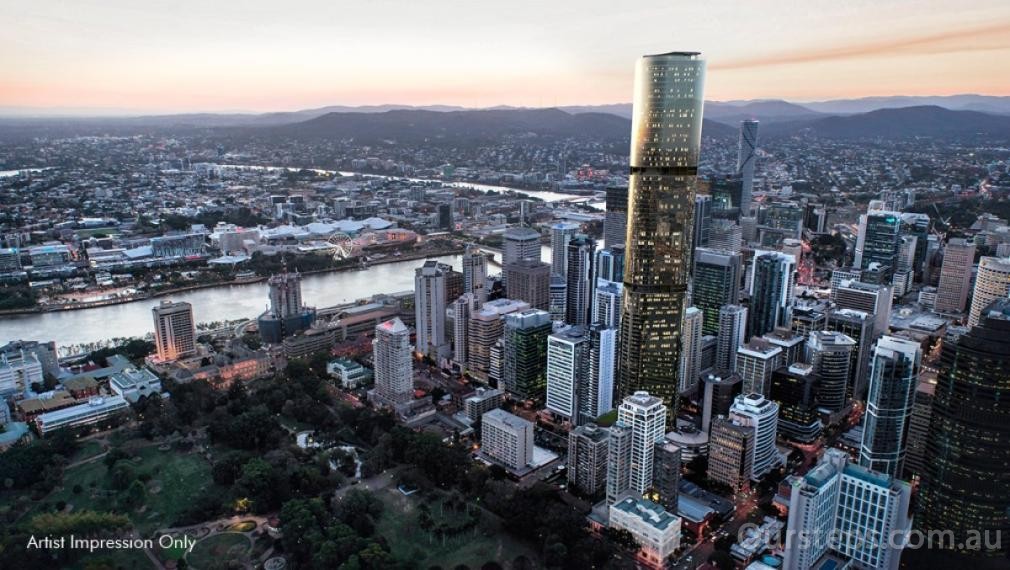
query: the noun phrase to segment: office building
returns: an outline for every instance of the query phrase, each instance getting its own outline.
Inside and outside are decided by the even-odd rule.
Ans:
[[[681,518],[668,512],[660,505],[648,500],[634,497],[627,497],[609,506],[609,527],[628,531],[640,547],[636,558],[649,568],[665,568],[666,560],[680,547],[681,525]]]
[[[736,397],[742,393],[742,378],[736,373],[713,374],[706,374],[702,380],[703,385],[702,408],[702,431],[708,434],[713,418],[721,416],[728,416],[730,409],[735,401]]]
[[[643,390],[663,400],[674,415],[679,406],[678,378],[680,334],[689,278],[694,203],[700,143],[705,64],[698,53],[675,52],[641,58],[637,65],[630,163],[627,246],[620,337],[620,393],[625,394]]]
[[[934,311],[945,314],[956,314],[964,312],[971,287],[972,272],[976,247],[974,243],[961,238],[951,238],[944,249],[944,255],[934,303]]]
[[[720,219],[714,219],[712,222],[712,227],[707,247],[714,250],[725,251],[736,253],[741,251],[743,244],[743,231],[740,225],[730,220]]]
[[[547,374],[546,409],[569,420],[574,424],[579,424],[578,410],[579,406],[579,387],[587,383],[589,374],[589,339],[585,329],[580,326],[569,326],[556,333],[549,335],[547,342]]]
[[[916,389],[911,414],[909,418],[909,426],[907,438],[906,454],[904,464],[904,475],[902,479],[910,481],[922,478],[928,461],[926,454],[927,444],[932,414],[932,406],[936,385],[935,381],[921,381]]]
[[[864,270],[869,269],[873,263],[879,264],[882,274],[881,278],[883,283],[890,284],[898,263],[902,225],[900,215],[896,212],[881,210],[874,210],[872,204],[868,213],[860,216],[858,234],[855,249],[854,266]]]
[[[376,326],[373,342],[374,394],[381,405],[397,406],[408,403],[413,399],[413,371],[409,329],[398,317]]]
[[[834,454],[843,453],[836,449],[828,449],[825,454],[825,460],[803,476],[793,475],[788,477],[786,481],[789,491],[789,510],[787,527],[792,533],[786,535],[786,542],[783,554],[783,570],[811,570],[820,559],[829,551],[832,544],[831,536],[835,528],[837,507],[841,477],[841,470],[836,463],[831,462],[832,457],[843,465],[848,460]]]
[[[742,184],[740,210],[740,216],[749,216],[753,200],[753,185],[758,139],[758,130],[759,122],[755,120],[743,120],[740,125],[740,134],[738,148],[737,174],[741,179]]]
[[[468,325],[467,337],[468,341],[467,370],[469,375],[483,382],[488,382],[488,374],[491,368],[491,350],[493,345],[502,338],[504,331],[504,316],[512,313],[524,311],[530,308],[529,304],[522,301],[507,299],[496,299],[486,303],[471,315]]]
[[[643,391],[638,391],[624,399],[618,409],[618,421],[630,427],[632,434],[629,484],[631,491],[640,496],[652,485],[653,464],[656,441],[664,436],[667,417],[667,408],[660,398]]]
[[[628,187],[606,187],[604,230],[604,247],[609,249],[615,246],[625,245],[628,214]]]
[[[873,353],[862,441],[859,460],[861,466],[895,477],[900,477],[906,452],[907,436],[916,388],[918,384],[922,352],[919,343],[891,336],[883,336],[878,340]]]
[[[517,471],[522,470],[532,462],[534,442],[534,424],[500,409],[495,409],[485,413],[482,417],[481,432],[481,452],[483,456],[509,469]]]
[[[2,401],[6,397],[15,397],[19,395],[30,396],[34,393],[33,384],[40,388],[45,385],[44,369],[38,357],[34,352],[20,350],[16,352],[6,352],[0,353],[0,405],[7,405]]]
[[[576,428],[569,433],[568,443],[567,479],[570,486],[589,496],[596,496],[602,494],[605,490],[606,484],[609,437],[608,429],[600,427],[593,423],[589,423]]]
[[[850,379],[850,371],[852,363],[852,353],[856,342],[842,333],[830,331],[815,331],[810,333],[807,345],[807,359],[813,367],[813,371],[818,380],[818,397],[820,407],[833,414],[844,410],[848,404],[847,389]]]
[[[503,248],[502,267],[524,259],[540,260],[541,254],[540,233],[528,227],[512,227],[505,231],[503,237]]]
[[[696,195],[695,199],[694,222],[693,228],[694,232],[693,246],[695,247],[695,256],[699,248],[704,248],[708,247],[712,229],[714,203],[711,196],[707,195]]]
[[[788,326],[791,321],[791,311],[794,304],[795,260],[792,256],[778,252],[766,252],[756,251],[748,286],[750,298],[748,309],[748,328],[747,337],[760,336],[780,326]]]
[[[623,283],[625,255],[625,247],[622,245],[616,245],[597,251],[594,269],[595,281],[603,280],[612,282]]]
[[[426,260],[422,267],[415,269],[415,307],[416,351],[420,354],[436,361],[447,356],[449,346],[446,340],[445,322],[447,305],[449,298],[447,294],[447,272],[452,268],[433,260]]]
[[[703,312],[695,307],[689,307],[685,310],[682,331],[682,344],[680,370],[680,383],[678,388],[681,393],[694,389],[697,385],[701,369],[702,330],[703,322]]]
[[[564,321],[566,314],[567,290],[567,283],[564,277],[557,275],[551,275],[549,292],[550,302],[550,306],[549,310],[552,320],[559,321]]]
[[[782,463],[781,458],[775,445],[777,431],[779,407],[776,403],[759,394],[754,393],[746,394],[738,395],[730,411],[729,418],[734,424],[754,429],[754,443],[752,449],[751,472],[749,476],[752,481],[758,481]]]
[[[783,352],[781,348],[772,344],[760,337],[754,337],[746,344],[737,349],[736,363],[734,369],[741,377],[743,381],[743,393],[748,394],[754,394],[769,395],[772,373],[784,364]]]
[[[794,363],[803,361],[805,353],[805,345],[807,340],[807,336],[798,334],[785,327],[778,327],[770,333],[765,334],[761,339],[773,345],[782,349],[782,366],[788,366]]]
[[[983,310],[994,300],[1006,298],[1010,295],[1010,257],[1002,258],[985,256],[980,259],[973,290],[968,321],[969,327],[978,325]]]
[[[471,293],[477,298],[480,303],[485,303],[488,297],[487,284],[487,255],[475,246],[471,244],[467,246],[462,257],[463,293]],[[456,300],[449,297],[449,302]]]
[[[876,336],[884,335],[888,331],[893,295],[891,286],[854,281],[843,281],[838,288],[835,299],[836,309],[848,309],[861,311],[873,316],[874,320],[874,332]]]
[[[736,367],[737,350],[744,342],[746,331],[748,309],[739,305],[725,305],[719,309],[719,325],[714,371],[733,371]]]
[[[450,203],[443,203],[438,205],[437,211],[438,213],[439,228],[445,231],[452,231],[454,228],[452,206]]]
[[[600,323],[608,327],[619,328],[620,322],[622,293],[623,289],[623,284],[617,282],[598,280],[596,286],[594,293],[593,318],[593,323]]]
[[[711,422],[709,437],[708,477],[712,480],[726,485],[735,490],[747,489],[751,478],[754,451],[755,430],[750,427],[738,425],[726,417],[718,417]]]
[[[994,534],[1000,532],[1005,536],[1010,524],[1010,485],[1007,481],[1007,467],[1010,463],[1010,400],[1006,397],[1010,390],[1010,300],[1000,299],[989,304],[984,311],[980,311],[977,325],[958,337],[945,339],[942,348],[925,453],[926,461],[919,494],[918,526],[926,530],[949,530],[954,533],[955,543],[964,543],[970,531]],[[983,548],[985,554],[1003,556],[1004,547],[991,544]]]
[[[87,402],[57,410],[40,414],[35,417],[33,421],[39,434],[43,437],[53,432],[64,428],[71,429],[97,424],[126,412],[130,409],[130,403],[122,396],[115,395],[111,396],[93,396]]]
[[[780,436],[795,442],[806,444],[814,443],[823,431],[818,411],[818,383],[811,364],[795,363],[779,368],[772,374],[769,398],[779,404],[779,413],[778,432]]]
[[[192,305],[185,302],[175,302],[164,300],[152,309],[155,333],[155,345],[159,361],[166,362],[173,361],[195,355],[197,351],[195,327]]]
[[[550,229],[551,234],[551,270],[553,274],[567,276],[569,248],[568,247],[569,242],[576,234],[580,228],[578,224],[567,222],[559,222],[552,225]]]
[[[692,300],[695,306],[705,312],[703,334],[712,335],[719,333],[719,318],[721,306],[736,305],[739,301],[742,266],[740,253],[736,253],[702,248],[697,248],[694,252],[692,283]]]
[[[565,274],[566,284],[565,322],[570,325],[587,326],[591,323],[591,311],[594,298],[595,283],[592,262],[595,256],[595,242],[587,236],[580,234],[569,237],[566,256],[567,270]]]
[[[877,335],[875,331],[876,324],[873,315],[860,311],[849,309],[837,309],[827,312],[825,330],[840,333],[847,336],[855,342],[852,350],[848,386],[846,390],[846,397],[850,399],[862,399],[866,391],[873,340]]]
[[[794,333],[804,338],[808,337],[810,332],[824,330],[827,322],[825,313],[809,307],[794,307],[791,321],[791,328]]]
[[[857,267],[843,267],[832,270],[830,280],[830,301],[835,302],[838,289],[844,281],[860,281],[862,276],[863,270]]]
[[[9,357],[20,358],[22,353],[33,353],[41,365],[43,373],[47,376],[54,378],[58,378],[61,373],[58,358],[58,353],[56,345],[54,341],[45,342],[33,340],[28,341],[22,340],[13,340],[0,347],[0,354],[8,355]]]
[[[507,292],[510,298],[528,302],[532,308],[546,311],[550,310],[551,265],[531,258],[508,264],[504,268],[504,279],[508,286]]]
[[[589,327],[589,372],[584,385],[580,390],[579,406],[580,422],[588,422],[605,414],[613,409],[613,397],[615,386],[617,347],[617,329],[603,325],[599,323],[595,323]]]
[[[552,324],[547,312],[536,309],[528,309],[504,315],[504,321],[502,386],[513,397],[521,400],[542,398],[547,385],[547,366],[548,362],[547,339],[552,330]]]

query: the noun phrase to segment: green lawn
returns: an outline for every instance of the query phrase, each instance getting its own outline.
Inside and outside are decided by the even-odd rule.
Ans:
[[[248,556],[252,549],[251,541],[244,535],[237,533],[227,532],[211,536],[196,543],[191,552],[186,556],[186,560],[190,567],[196,570],[210,570],[220,567],[232,561],[245,560]]]
[[[476,529],[453,538],[447,538],[443,544],[442,540],[422,530],[418,523],[417,508],[423,499],[416,494],[406,498],[395,489],[387,489],[376,494],[383,501],[385,508],[377,524],[376,533],[386,538],[395,557],[415,562],[417,567],[424,568],[437,565],[446,568],[452,568],[462,563],[475,568],[489,561],[497,561],[507,568],[518,555],[524,555],[534,562],[540,558],[527,544],[512,537],[502,530],[496,516],[484,510]],[[434,519],[439,517],[438,502],[432,501],[429,505]]]
[[[73,463],[85,460],[91,458],[104,452],[106,450],[101,443],[97,441],[91,440],[84,443],[73,455],[69,460],[70,463]]]

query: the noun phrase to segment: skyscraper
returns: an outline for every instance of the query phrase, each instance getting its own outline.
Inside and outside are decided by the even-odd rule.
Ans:
[[[479,307],[476,297],[471,293],[465,293],[453,302],[447,310],[447,320],[451,314],[453,334],[453,361],[459,366],[461,370],[465,370],[469,349],[469,320]]]
[[[604,280],[614,282],[622,283],[624,274],[625,248],[623,245],[616,245],[597,251],[594,270],[596,280]]]
[[[696,247],[694,254],[692,281],[692,298],[694,305],[704,312],[703,334],[713,335],[718,333],[720,308],[725,305],[736,305],[739,301],[741,274],[741,255],[737,253]]]
[[[712,215],[713,205],[712,197],[708,195],[696,195],[695,201],[694,224],[693,228],[694,232],[693,245],[696,252],[698,248],[708,247],[710,237],[712,228],[713,214]]]
[[[159,360],[164,362],[177,360],[196,354],[196,337],[192,305],[185,302],[173,302],[165,300],[152,309],[154,322],[155,344]]]
[[[752,450],[752,457],[750,479],[757,482],[773,469],[780,464],[780,457],[775,444],[777,429],[779,408],[776,403],[759,394],[740,394],[730,409],[729,417],[736,425],[748,427],[754,430],[754,444]]]
[[[934,306],[935,311],[941,313],[964,313],[966,303],[971,287],[972,270],[976,248],[974,242],[969,242],[962,238],[951,238],[944,249],[944,254]]]
[[[580,389],[581,393],[579,403],[580,423],[590,421],[612,410],[616,367],[617,329],[600,323],[595,323],[589,327],[589,371],[584,386]]]
[[[609,432],[606,428],[602,428],[593,423],[589,423],[572,430],[569,435],[567,470],[567,479],[570,484],[587,495],[594,496],[604,491],[606,484]]]
[[[896,477],[901,477],[907,442],[907,437],[916,388],[919,380],[919,371],[922,354],[920,345],[916,342],[891,336],[883,336],[877,342],[873,355],[862,441],[859,460],[861,466]]]
[[[550,265],[538,260],[524,259],[505,265],[503,273],[508,286],[507,292],[510,298],[527,302],[533,308],[548,311],[550,307],[550,290],[551,274]]]
[[[655,443],[664,436],[667,417],[667,409],[660,398],[652,396],[646,392],[638,391],[624,399],[618,410],[618,421],[630,427],[632,433],[629,484],[631,490],[640,496],[651,486],[654,466]]]
[[[559,222],[551,225],[551,267],[552,273],[557,275],[566,276],[568,267],[567,258],[569,252],[568,247],[569,241],[573,238],[580,228],[578,224],[567,222]]]
[[[422,267],[415,269],[415,312],[416,346],[417,352],[434,360],[448,356],[448,346],[446,341],[445,320],[447,306],[446,279],[446,270],[452,268],[433,260],[426,260]]]
[[[681,353],[680,374],[680,384],[678,388],[681,393],[696,388],[701,370],[701,353],[703,312],[696,307],[689,307],[685,310],[682,336],[683,346]]]
[[[769,395],[770,387],[772,373],[784,364],[784,358],[782,348],[772,344],[762,337],[754,337],[745,345],[738,347],[737,352],[735,370],[743,380],[743,394],[752,394]]]
[[[977,325],[960,337],[943,341],[939,367],[940,371],[934,395],[931,421],[926,446],[927,460],[920,490],[918,524],[925,530],[951,530],[955,535],[955,543],[964,543],[970,531],[985,532],[994,537],[997,531],[1005,537],[1010,529],[1010,482],[1007,467],[1010,463],[1010,373],[1010,300],[998,299],[979,312]],[[989,543],[982,548],[990,555],[1003,554],[1006,546]]]
[[[715,362],[713,367],[715,371],[724,372],[734,371],[736,368],[737,348],[743,344],[745,336],[748,309],[739,305],[724,305],[719,310],[719,328],[717,332],[717,344]]]
[[[492,347],[502,338],[504,330],[504,315],[529,309],[529,303],[508,299],[496,299],[481,306],[479,310],[472,314],[468,326],[467,334],[469,349],[467,357],[467,372],[481,381],[488,381],[492,362]]]
[[[968,321],[969,327],[978,325],[983,310],[993,301],[997,299],[1006,298],[1010,292],[1010,257],[1002,258],[986,256],[981,258],[979,264],[972,296],[971,306]]]
[[[842,333],[823,331],[815,331],[810,333],[807,348],[807,359],[811,364],[819,382],[818,395],[820,406],[830,412],[838,412],[844,410],[848,401],[846,388],[849,382],[852,353],[856,342]]]
[[[884,273],[883,281],[889,284],[897,266],[900,248],[901,224],[900,214],[892,211],[874,210],[872,204],[867,213],[860,216],[858,234],[855,249],[854,265],[861,269],[869,269],[872,263],[878,263]]]
[[[724,484],[736,490],[749,487],[754,452],[755,432],[752,427],[739,425],[725,417],[718,417],[711,422],[709,444],[709,456],[708,477],[714,481]]]
[[[551,334],[552,326],[548,312],[536,309],[530,309],[505,315],[504,334],[504,364],[503,379],[504,389],[517,399],[535,399],[543,396],[547,381],[546,373],[547,361],[547,337]]]
[[[780,435],[793,441],[806,444],[814,442],[821,434],[822,428],[817,410],[818,405],[817,394],[817,379],[810,364],[797,363],[784,366],[772,373],[770,398],[780,405],[778,430]]]
[[[566,279],[566,287],[565,322],[572,325],[587,326],[591,323],[591,312],[594,295],[595,282],[593,274],[593,265],[595,242],[587,236],[578,234],[571,237],[568,242],[566,259],[567,269],[565,273]]]
[[[586,384],[590,374],[589,365],[589,339],[585,329],[580,326],[569,326],[549,336],[547,342],[547,374],[546,409],[571,421],[574,425],[579,425],[580,389]],[[594,416],[586,420],[595,420]]]
[[[628,213],[628,187],[612,187],[606,189],[605,205],[606,210],[604,222],[604,248],[610,248],[619,245],[625,245]]]
[[[885,335],[889,328],[893,294],[891,286],[886,285],[853,281],[842,281],[837,289],[835,300],[838,309],[850,309],[864,312],[872,316],[874,321],[874,332],[875,336]]]
[[[503,252],[501,264],[503,268],[520,260],[530,259],[539,261],[541,257],[540,233],[526,226],[510,227],[504,232],[502,248]],[[503,274],[503,285],[508,289],[507,274]]]
[[[601,323],[609,327],[618,328],[620,323],[622,292],[623,285],[617,282],[598,280],[594,294],[593,322],[597,323]]]
[[[876,324],[872,315],[865,312],[851,309],[835,309],[828,312],[823,330],[837,332],[845,335],[855,342],[851,354],[848,385],[846,389],[846,397],[852,399],[862,399],[868,384],[870,359],[873,341],[876,336],[875,330]]]
[[[471,244],[467,246],[462,258],[463,288],[464,293],[473,293],[480,303],[486,302],[488,295],[488,291],[486,290],[487,270],[487,255],[475,246]],[[456,300],[450,298],[449,302]]]
[[[696,52],[673,52],[642,57],[637,64],[630,159],[630,180],[624,296],[622,307],[620,344],[621,393],[647,391],[667,403],[674,417],[678,406],[680,332],[689,278],[689,263],[692,246],[695,192],[700,145],[705,64]]]
[[[609,429],[606,484],[606,498],[608,505],[613,504],[631,488],[631,470],[633,434],[631,426],[618,421]]]
[[[375,384],[374,393],[381,404],[395,406],[410,402],[413,394],[413,374],[410,341],[410,331],[398,317],[376,326],[373,347],[374,380]]]
[[[748,310],[748,337],[764,335],[779,326],[788,326],[791,322],[791,311],[794,304],[795,260],[792,256],[779,252],[756,251],[749,283],[750,304]]]
[[[270,306],[268,310],[259,317],[257,322],[261,338],[266,343],[280,343],[285,338],[309,327],[315,319],[315,312],[313,308],[303,306],[301,290],[301,277],[299,273],[290,273],[286,269],[281,273],[273,275],[268,280]]]
[[[755,120],[743,120],[740,126],[740,135],[738,147],[738,154],[737,171],[742,181],[740,216],[748,216],[751,209],[753,193],[753,182],[756,159],[756,152],[758,144],[758,130],[759,122]]]

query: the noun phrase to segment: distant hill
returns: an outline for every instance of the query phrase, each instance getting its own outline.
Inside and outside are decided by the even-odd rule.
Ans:
[[[937,106],[952,110],[971,110],[999,114],[1010,114],[1010,96],[993,96],[969,94],[947,96],[887,96],[832,100],[807,103],[803,103],[804,107],[820,112],[830,114],[851,114],[864,113],[881,109],[923,106]]]
[[[412,109],[406,110],[395,110],[379,113],[329,113],[307,121],[270,128],[269,132],[276,135],[303,138],[351,138],[364,141],[395,140],[399,142],[443,141],[447,142],[491,140],[507,135],[525,135],[556,138],[583,137],[605,140],[627,140],[630,136],[630,120],[612,114],[595,112],[573,113],[554,108],[544,109],[505,109],[450,111],[442,112]],[[706,121],[702,129],[707,136],[733,136],[733,129],[720,124]]]
[[[808,132],[821,137],[850,139],[857,138],[945,137],[952,138],[989,137],[1010,138],[1010,116],[995,115],[973,111],[955,111],[936,106],[917,106],[891,109],[882,109],[855,115],[826,117],[807,121],[784,123],[771,126],[763,132],[768,135]]]
[[[741,120],[755,119],[765,124],[814,118],[824,116],[823,114],[812,110],[800,105],[781,100],[761,100],[757,101],[737,102],[706,102],[705,109],[705,117],[737,128]]]

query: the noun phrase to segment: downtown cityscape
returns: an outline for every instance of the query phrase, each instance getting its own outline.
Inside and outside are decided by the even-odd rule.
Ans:
[[[576,55],[572,31],[510,47],[460,31],[459,46],[476,47],[489,66],[476,71],[464,48],[424,39],[395,85],[343,61],[346,84],[321,76],[316,90],[279,85],[303,76],[272,65],[294,65],[305,42],[285,15],[269,25],[289,40],[270,57],[253,44],[278,7],[250,6],[241,34],[226,22],[212,41],[197,31],[136,30],[146,17],[172,28],[224,8],[202,7],[187,15],[123,4],[63,12],[58,1],[0,11],[23,25],[0,44],[24,51],[24,68],[0,66],[14,81],[0,95],[0,568],[108,570],[158,569],[525,570],[541,569],[820,570],[1010,569],[1010,84],[1005,84],[1010,15],[1006,6],[970,0],[956,32],[928,32],[953,10],[917,16],[886,40],[757,55],[727,39],[692,7],[670,28],[700,24],[681,39],[639,8],[542,13],[554,25],[590,26],[613,20],[656,37],[618,39],[594,69]],[[388,30],[359,19],[361,31],[406,42],[427,22],[433,35],[470,25],[525,37],[533,23],[481,7],[460,8],[458,25],[393,1],[384,15],[346,6],[347,15],[387,18]],[[144,65],[116,70],[97,65],[112,43],[160,55],[176,32],[220,57],[239,43],[264,57],[250,96],[239,55],[212,80],[203,61],[163,56],[164,81]],[[796,42],[861,20],[870,7],[823,7],[836,22],[782,14],[765,2],[764,26],[797,29]],[[343,21],[339,60],[386,56],[387,49]],[[26,33],[78,28],[109,34],[35,48]],[[893,81],[863,81],[905,57],[909,65]],[[919,69],[924,56],[951,73],[945,79]],[[460,51],[455,72],[440,50]],[[80,71],[62,63],[80,48]],[[329,28],[298,17],[309,33]],[[534,43],[544,59],[524,61]]]

